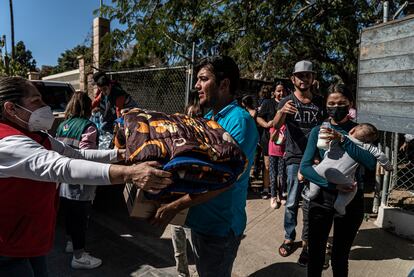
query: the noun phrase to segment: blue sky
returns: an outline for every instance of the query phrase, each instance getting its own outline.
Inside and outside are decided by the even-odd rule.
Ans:
[[[93,11],[99,7],[100,0],[13,0],[15,31],[15,43],[21,40],[25,43],[26,47],[30,50],[39,68],[43,65],[56,65],[58,57],[66,50],[74,47],[79,44],[85,44],[85,40],[90,45],[91,40],[88,36],[92,34]],[[0,0],[0,36],[4,34],[7,36],[7,51],[11,51],[10,19],[9,8],[9,0]],[[103,4],[110,4],[111,0],[106,0]]]

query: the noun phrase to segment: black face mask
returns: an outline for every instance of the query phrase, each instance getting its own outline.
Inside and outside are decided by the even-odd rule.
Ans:
[[[329,116],[337,123],[341,121],[348,115],[349,111],[349,106],[336,106],[334,107],[327,107],[326,109]]]

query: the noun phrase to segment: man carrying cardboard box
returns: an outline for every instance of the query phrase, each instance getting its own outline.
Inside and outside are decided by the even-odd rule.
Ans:
[[[179,199],[159,208],[151,223],[158,225],[166,225],[180,211],[190,207],[185,224],[191,228],[191,234],[197,270],[200,277],[211,276],[231,276],[232,268],[246,223],[246,215],[245,208],[249,174],[258,140],[258,135],[254,121],[248,113],[240,106],[234,98],[239,83],[239,70],[234,60],[226,56],[215,56],[201,60],[197,68],[197,82],[195,86],[199,93],[200,105],[210,109],[205,118],[217,121],[237,142],[249,161],[247,168],[238,180],[230,187],[198,194],[187,194]]]

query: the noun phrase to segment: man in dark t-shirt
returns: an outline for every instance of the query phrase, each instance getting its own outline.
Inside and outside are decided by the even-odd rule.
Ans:
[[[282,109],[285,104],[289,101],[295,105],[297,112],[293,115],[289,113],[286,117],[285,122],[287,130],[286,147],[285,149],[286,153],[285,159],[287,165],[294,164],[300,164],[304,152],[306,147],[309,133],[314,126],[321,124],[321,120],[323,117],[323,98],[317,95],[313,95],[311,102],[306,104],[301,102],[294,93],[281,100],[278,107]]]
[[[315,76],[312,63],[308,61],[301,61],[296,64],[291,80],[295,88],[294,93],[282,99],[278,106],[278,110],[273,120],[273,127],[278,128],[286,123],[286,140],[285,157],[287,173],[287,187],[288,193],[284,218],[285,238],[283,243],[279,249],[280,255],[285,257],[291,254],[294,248],[293,245],[296,235],[297,216],[300,196],[304,185],[298,181],[298,173],[301,160],[307,144],[308,135],[313,127],[320,124],[325,116],[323,98],[317,95],[313,95],[310,89]],[[303,204],[303,222],[302,241],[303,249],[298,261],[300,265],[306,266],[308,258],[307,247],[307,233],[308,229],[307,212],[307,203]]]

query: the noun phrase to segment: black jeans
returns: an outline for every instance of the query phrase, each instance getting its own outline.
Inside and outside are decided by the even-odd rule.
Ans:
[[[221,237],[202,234],[191,230],[191,237],[196,266],[199,277],[231,277],[232,270],[234,261],[237,255],[237,252],[241,241],[242,235],[237,235],[231,234],[226,237]]]
[[[73,245],[73,249],[76,250],[85,249],[85,241],[87,226],[91,205],[91,201],[80,201],[67,199],[62,197],[61,200],[62,207],[64,211],[65,217],[65,221],[66,231],[67,235],[71,237]]]
[[[0,256],[0,277],[48,277],[47,261],[46,256],[33,257],[27,258],[17,258]]]
[[[320,277],[322,273],[325,255],[326,245],[332,224],[334,225],[332,253],[331,259],[333,274],[334,277],[344,277],[348,276],[348,262],[350,250],[355,237],[363,219],[364,213],[364,198],[362,190],[359,190],[352,201],[346,208],[346,214],[342,217],[334,216],[335,212],[333,205],[337,196],[337,190],[332,190],[322,189],[316,199],[310,201],[309,206],[309,239],[308,243],[309,261],[307,269],[308,273],[308,277]]]

